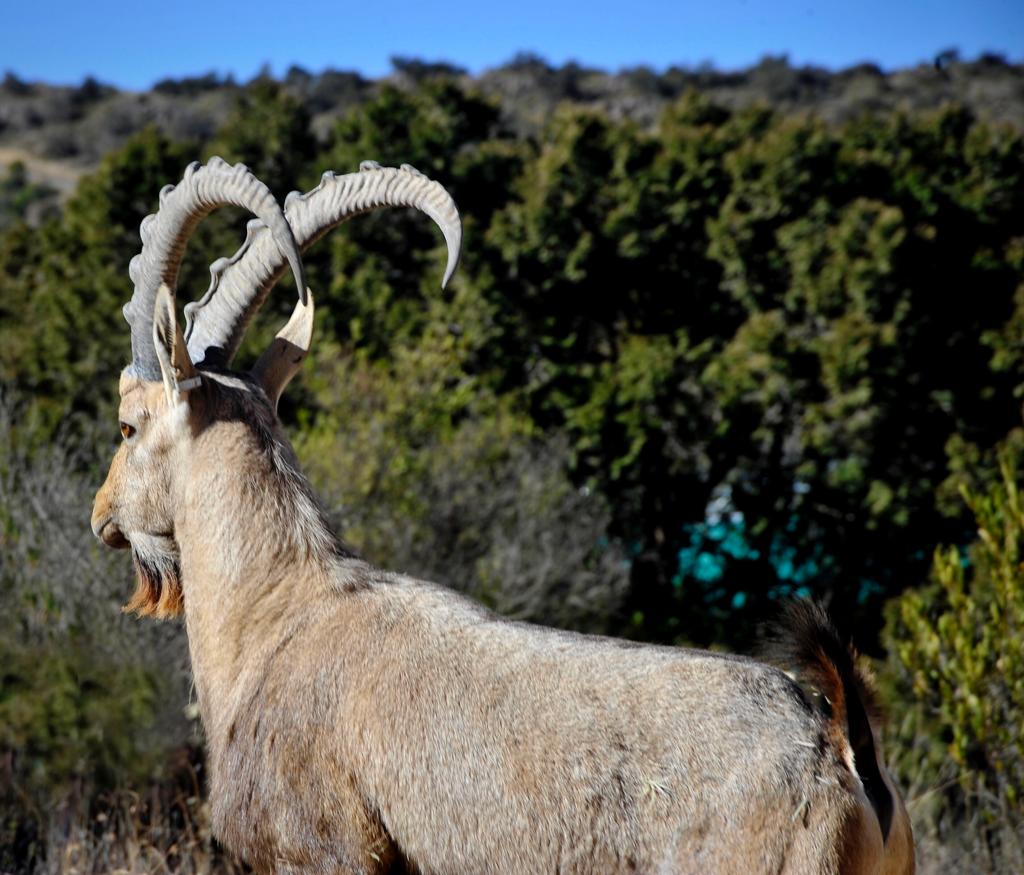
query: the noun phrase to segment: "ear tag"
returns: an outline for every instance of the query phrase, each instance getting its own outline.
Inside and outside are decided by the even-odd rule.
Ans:
[[[176,382],[176,388],[178,392],[188,391],[197,388],[201,385],[202,380],[199,374],[188,379]]]

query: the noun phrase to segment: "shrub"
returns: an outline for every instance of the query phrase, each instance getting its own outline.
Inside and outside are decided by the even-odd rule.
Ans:
[[[46,856],[46,844],[62,846],[76,819],[91,820],[102,805],[101,796],[128,786],[143,786],[164,771],[170,750],[187,748],[194,741],[192,727],[182,711],[187,698],[183,640],[179,627],[139,622],[123,616],[117,607],[131,590],[126,558],[100,549],[88,526],[95,479],[83,473],[60,439],[45,445],[20,423],[16,407],[0,397],[0,871],[28,871]]]
[[[975,871],[1024,870],[1024,740],[1021,729],[1024,718],[1024,496],[1012,453],[1005,446],[999,454],[999,475],[987,489],[962,487],[962,494],[977,523],[977,539],[965,549],[941,546],[934,554],[932,584],[906,593],[892,605],[885,637],[891,655],[890,670],[898,701],[907,702],[895,727],[900,755],[897,766],[921,796],[915,808],[922,833],[967,825]]]

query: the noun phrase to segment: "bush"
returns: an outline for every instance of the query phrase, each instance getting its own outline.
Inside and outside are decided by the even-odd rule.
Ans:
[[[899,767],[906,781],[922,795],[916,809],[920,833],[943,832],[966,825],[974,871],[1024,871],[1024,689],[1024,497],[1013,455],[1005,446],[999,457],[999,478],[985,490],[962,487],[962,494],[977,523],[977,538],[968,548],[942,547],[934,552],[932,584],[921,589],[909,591],[892,605],[885,635],[897,700],[904,702],[896,728]]]
[[[507,399],[499,400],[463,368],[470,353],[461,340],[430,332],[416,346],[397,352],[391,365],[375,364],[356,354],[342,355],[326,343],[315,351],[311,378],[314,406],[322,410],[315,425],[296,435],[297,450],[315,485],[335,510],[343,534],[374,563],[453,586],[509,617],[594,632],[613,629],[628,584],[629,564],[621,547],[608,534],[612,514],[603,496],[577,487],[569,477],[570,455],[565,441],[532,434],[528,422]]]
[[[100,549],[88,526],[95,476],[81,474],[81,466],[61,441],[39,445],[38,436],[20,426],[17,407],[0,397],[0,871],[25,871],[46,855],[46,844],[62,845],[76,818],[90,820],[101,806],[101,796],[128,786],[143,786],[164,772],[170,751],[193,745],[193,728],[182,711],[187,698],[184,641],[179,627],[141,623],[121,615],[119,605],[131,591],[127,558]]]

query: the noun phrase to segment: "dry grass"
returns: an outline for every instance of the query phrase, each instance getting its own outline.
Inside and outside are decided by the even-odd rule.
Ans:
[[[935,803],[951,786],[943,785],[913,790],[906,796],[907,807],[914,827],[918,875],[948,875],[952,873],[975,873],[979,875],[1019,875],[1024,872],[1024,826],[1004,800],[991,799],[977,809],[988,812],[987,816],[963,813],[955,819]]]
[[[200,784],[193,771],[191,780],[180,780],[173,787],[154,785],[144,793],[125,791],[95,800],[68,801],[49,816],[45,834],[38,837],[31,857],[22,864],[26,875],[151,875],[164,872],[179,875],[235,875],[249,870],[221,849],[214,841],[210,826],[209,808],[200,791]]]

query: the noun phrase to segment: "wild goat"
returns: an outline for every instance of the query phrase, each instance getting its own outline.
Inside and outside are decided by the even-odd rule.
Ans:
[[[384,205],[416,206],[437,221],[449,245],[446,282],[458,261],[462,224],[445,189],[408,166],[387,169],[370,162],[345,177],[328,174],[313,192],[288,196],[285,211],[248,169],[215,159],[161,192],[159,211],[141,224],[142,250],[129,267],[136,289],[124,312],[131,328],[132,360],[120,378],[122,442],[93,506],[92,529],[107,545],[131,549],[139,585],[127,608],[159,618],[184,613],[199,705],[208,739],[214,834],[261,872],[356,873],[910,873],[914,867],[912,837],[905,809],[882,764],[850,654],[815,607],[795,611],[790,648],[827,707],[780,671],[749,659],[577,635],[504,620],[448,589],[375,568],[350,554],[336,537],[302,475],[276,415],[277,400],[310,348],[314,306],[303,275],[300,250],[348,217]],[[178,327],[173,290],[187,238],[203,215],[228,202],[257,214],[236,256],[213,264],[210,291],[185,309],[186,329]],[[249,373],[227,370],[249,320],[290,263],[301,297],[289,322]]]

